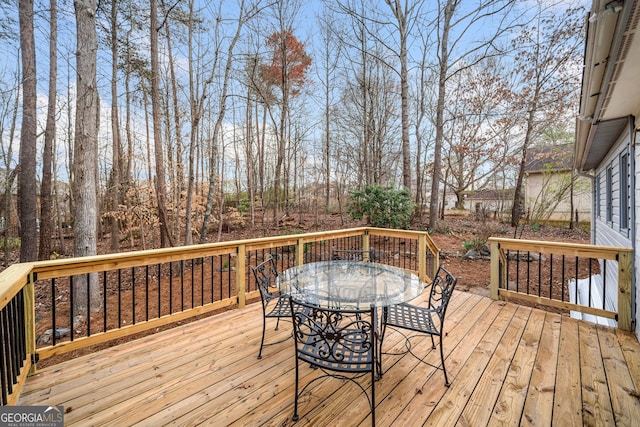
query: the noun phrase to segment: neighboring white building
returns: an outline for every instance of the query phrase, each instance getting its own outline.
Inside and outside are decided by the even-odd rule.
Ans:
[[[527,154],[527,161],[525,169],[525,209],[527,218],[534,222],[541,221],[563,221],[568,222],[576,218],[581,222],[589,222],[591,218],[591,183],[588,178],[580,175],[572,175],[573,157],[573,143],[530,148]]]
[[[640,262],[640,255],[637,249],[640,239],[640,205],[635,201],[640,199],[640,187],[636,184],[640,178],[640,151],[635,148],[638,140],[640,109],[640,36],[639,32],[640,11],[640,1],[626,1],[594,0],[588,23],[580,109],[576,129],[575,168],[591,176],[593,181],[592,242],[598,245],[634,248],[634,258],[632,292],[633,297],[632,314],[636,335],[640,337],[638,302],[640,295],[637,284],[640,280],[640,275],[636,267]],[[617,268],[606,268],[607,295],[617,295]]]

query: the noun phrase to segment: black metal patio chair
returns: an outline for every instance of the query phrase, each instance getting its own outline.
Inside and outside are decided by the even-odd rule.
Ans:
[[[375,378],[377,355],[376,312],[373,306],[365,310],[345,310],[319,307],[319,306],[298,301],[290,297],[291,308],[294,330],[296,356],[295,377],[295,394],[293,420],[298,421],[298,399],[305,389],[317,380],[322,378],[331,377],[352,382],[358,386],[368,399],[373,425],[375,427]],[[315,377],[299,391],[300,361],[322,371],[322,375]],[[371,391],[369,396],[365,388],[358,379],[367,375],[371,375]]]
[[[263,312],[263,322],[262,335],[258,359],[261,359],[261,355],[264,345],[267,318],[277,318],[275,330],[278,330],[281,317],[290,320],[291,314],[289,300],[289,296],[280,292],[277,288],[275,282],[278,276],[275,259],[271,257],[256,266],[252,268],[260,294]],[[276,344],[275,342],[267,345]],[[277,343],[283,342],[279,340]]]
[[[340,249],[332,248],[331,255],[331,260],[359,261],[365,261],[374,262],[374,252],[372,248],[365,250],[344,250]]]
[[[434,336],[439,336],[441,366],[433,365],[427,362],[412,351],[409,336],[406,340],[407,351],[424,363],[436,368],[443,370],[446,387],[450,385],[447,375],[443,348],[444,324],[447,307],[458,279],[443,267],[439,266],[429,292],[428,307],[419,306],[408,303],[402,303],[383,308],[383,325],[382,334],[383,340],[387,326],[408,330],[429,335],[432,342],[432,349],[436,348]]]

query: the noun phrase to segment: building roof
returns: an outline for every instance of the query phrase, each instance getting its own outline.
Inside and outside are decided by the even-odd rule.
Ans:
[[[514,195],[514,189],[484,189],[475,192],[471,192],[467,193],[466,198],[468,200],[508,200],[513,199]]]
[[[640,36],[638,32],[638,22],[640,18],[640,1],[600,0],[593,0],[587,24],[587,33],[579,114],[576,125],[575,167],[581,170],[590,170],[596,167],[615,143],[626,127],[633,125],[629,116],[640,113],[640,97],[637,90],[640,85]]]
[[[563,144],[561,145],[552,145],[541,147],[533,147],[528,150],[525,169],[525,173],[530,173],[556,171],[566,171],[572,169],[573,161],[573,144]]]

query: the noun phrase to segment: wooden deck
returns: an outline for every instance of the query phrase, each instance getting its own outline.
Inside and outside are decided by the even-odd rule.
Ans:
[[[376,383],[377,425],[382,426],[451,425],[474,426],[515,425],[558,426],[581,425],[632,426],[640,421],[640,346],[634,335],[509,303],[499,302],[465,292],[455,292],[448,313],[444,346],[452,385],[445,388],[442,372],[421,363],[409,355],[383,355],[385,376]],[[314,383],[300,402],[298,423],[292,423],[294,371],[293,346],[288,322],[278,332],[268,331],[267,341],[286,340],[264,349],[262,361],[256,359],[260,336],[261,315],[259,303],[246,308],[228,312],[44,369],[29,379],[18,404],[25,405],[65,405],[65,425],[194,425],[283,426],[370,425],[367,400],[355,386],[333,379]],[[433,362],[439,361],[439,350],[432,351],[429,339],[417,338],[412,341],[414,348]],[[403,348],[404,340],[398,332],[386,336],[384,351],[393,352]],[[304,383],[318,372],[303,366],[301,373]]]

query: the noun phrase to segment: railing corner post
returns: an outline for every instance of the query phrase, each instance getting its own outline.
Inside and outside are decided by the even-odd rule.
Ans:
[[[632,331],[632,297],[631,293],[632,273],[632,251],[621,251],[618,255],[618,328],[627,331]]]
[[[238,308],[244,308],[246,305],[246,245],[242,244],[237,247],[237,259],[236,278],[237,298]]]

